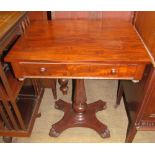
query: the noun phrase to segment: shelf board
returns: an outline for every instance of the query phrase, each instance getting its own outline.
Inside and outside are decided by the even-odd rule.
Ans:
[[[33,111],[35,106],[36,103],[37,105],[37,103],[36,99],[26,98],[20,98],[17,102],[18,107],[22,117],[25,125],[26,127],[27,128],[29,124],[30,120],[32,116]]]
[[[5,73],[8,80],[8,82],[11,88],[13,94],[13,98],[16,99],[17,95],[18,97],[19,91],[20,91],[23,84],[23,82],[17,80],[13,75],[10,70],[7,70]],[[9,96],[4,88],[3,84],[2,83],[1,81],[0,84],[0,90],[1,88],[4,94],[5,99],[9,101],[10,101],[10,96]],[[3,100],[1,98],[0,96],[0,100]]]
[[[18,96],[20,97],[27,98],[35,98],[37,96],[35,92],[34,88],[32,84],[30,85],[26,85],[27,83],[28,78],[26,81],[24,81],[23,87],[21,89]]]
[[[3,123],[1,116],[0,119],[0,129],[3,129],[4,127],[4,121]]]
[[[27,99],[20,97],[18,101],[17,100],[17,105],[19,109],[23,119],[26,126],[26,130],[0,130],[0,135],[6,136],[19,137],[29,137],[31,134],[38,111],[40,104],[44,93],[44,89],[43,87],[40,91],[39,95],[34,99],[30,98],[25,98]]]

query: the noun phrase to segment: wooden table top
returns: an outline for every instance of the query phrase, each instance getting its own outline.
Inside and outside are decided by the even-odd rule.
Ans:
[[[150,59],[144,47],[135,31],[133,27],[130,23],[122,21],[116,20],[55,20],[47,22],[41,21],[32,23],[29,27],[24,35],[19,39],[10,52],[7,56],[5,60],[10,62],[27,61],[37,61],[57,63],[86,63],[90,62],[97,63],[143,63],[145,64],[150,63]]]
[[[15,25],[20,18],[26,14],[26,12],[10,11],[1,11],[0,14],[0,40],[5,36],[10,29],[11,28]]]

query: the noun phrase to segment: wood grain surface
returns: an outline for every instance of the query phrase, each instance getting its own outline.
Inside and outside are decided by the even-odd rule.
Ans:
[[[146,52],[144,47],[136,33],[133,28],[132,25],[127,22],[124,22],[120,20],[56,20],[49,22],[35,22],[30,26],[25,34],[18,40],[16,44],[5,59],[7,61],[22,61],[26,60],[33,61],[39,61],[69,63],[83,62],[85,63],[90,62],[119,63],[117,62],[128,63],[126,62],[135,63],[149,63],[150,61],[148,54]]]
[[[130,22],[132,21],[133,13],[132,11],[52,11],[52,19],[119,19]]]
[[[13,11],[9,12],[11,11],[1,11],[0,14],[0,40],[1,40],[3,36],[7,33],[8,33],[8,32],[10,29],[11,28],[17,23],[20,18],[21,20],[21,17],[25,14],[27,13],[25,12]]]
[[[144,41],[146,45],[149,50],[149,51],[153,58],[153,63],[155,67],[155,11],[140,11],[138,12],[137,12],[136,16],[136,20],[135,25],[139,33]]]

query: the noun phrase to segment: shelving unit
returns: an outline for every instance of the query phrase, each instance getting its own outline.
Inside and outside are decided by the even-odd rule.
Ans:
[[[4,136],[4,138],[3,138],[5,142],[11,142],[12,140],[12,136],[29,136],[32,130],[33,125],[37,114],[40,103],[44,90],[41,85],[39,80],[35,79],[29,80],[31,79],[28,79],[22,82],[18,81],[13,75],[9,69],[5,70],[3,70],[3,68],[1,64],[0,65],[0,75],[1,79],[0,88],[0,97],[1,95],[0,102],[0,135]],[[9,136],[10,138],[7,137]]]
[[[26,28],[29,24],[29,20],[26,12],[4,12],[0,14],[0,33],[1,31],[0,38],[0,136],[4,136],[3,137],[4,142],[12,142],[12,137],[25,136],[30,136],[34,123],[36,117],[39,116],[38,113],[39,106],[44,92],[44,88],[42,86],[40,81],[36,79],[27,79],[23,81],[19,81],[19,80],[15,78],[10,66],[2,60],[7,53],[17,40],[25,31]]]
[[[8,71],[5,71],[6,77],[8,78],[8,82],[10,86],[13,93],[13,94],[14,100],[17,95],[18,95],[21,88],[23,84],[23,82],[19,81],[13,77],[13,75],[10,70],[6,70]],[[0,84],[0,88],[2,91],[5,99],[9,101],[10,99],[8,95],[7,94],[6,89],[5,91],[4,86],[1,79]],[[0,99],[1,101],[1,97],[0,95]]]

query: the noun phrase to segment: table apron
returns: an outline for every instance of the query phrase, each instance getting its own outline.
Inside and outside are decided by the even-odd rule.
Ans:
[[[145,68],[145,64],[102,64],[88,63],[70,64],[48,63],[28,62],[13,62],[12,65],[15,75],[18,78],[29,78],[27,77],[34,78],[85,78],[90,79],[88,78],[99,79],[131,79],[140,80],[143,74]]]

